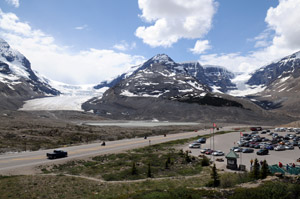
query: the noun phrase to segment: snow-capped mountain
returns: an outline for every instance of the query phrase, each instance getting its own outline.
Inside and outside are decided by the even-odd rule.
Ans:
[[[151,119],[156,118],[160,120],[196,120],[200,117],[214,119],[219,118],[223,118],[227,115],[232,115],[232,118],[239,114],[241,119],[247,115],[252,114],[251,109],[260,110],[253,103],[249,102],[222,94],[212,93],[212,89],[207,85],[197,79],[196,76],[199,78],[201,74],[203,75],[201,80],[205,79],[206,75],[215,76],[226,71],[215,68],[207,69],[207,74],[198,72],[201,70],[206,71],[198,64],[178,64],[165,54],[158,54],[147,61],[126,77],[105,92],[102,98],[95,98],[90,100],[83,104],[83,109],[87,111],[92,111],[102,116],[117,119]]]
[[[20,105],[22,100],[27,99],[38,97],[47,96],[53,96],[61,94],[59,91],[51,87],[44,78],[40,78],[31,68],[31,64],[27,58],[19,52],[11,48],[7,42],[0,38],[0,96],[2,101],[0,109],[9,108],[15,108]],[[8,101],[7,98],[12,98]]]
[[[299,115],[298,111],[300,107],[300,93],[299,95],[300,87],[300,51],[289,56],[283,58],[276,62],[270,64],[261,68],[254,73],[247,83],[251,86],[254,86],[263,88],[262,91],[255,94],[251,96],[249,96],[253,101],[266,109],[271,109],[284,110],[290,114]]]
[[[232,79],[234,79],[235,75],[231,72],[220,66],[215,66],[209,65],[201,66],[199,62],[183,62],[185,63],[181,63],[187,73],[193,76],[198,80],[204,84],[205,84],[211,88],[213,92],[223,93],[227,93],[228,91],[237,89],[236,85],[232,82]]]
[[[39,96],[54,95],[58,95],[60,92],[50,86],[43,78],[39,78],[36,74],[31,68],[31,64],[27,58],[19,52],[11,48],[7,42],[0,38],[0,82],[3,87],[1,90],[1,94],[22,94],[22,96],[26,95],[26,91],[28,96]],[[7,89],[3,88],[7,86]]]
[[[140,71],[148,67],[152,64],[161,64],[167,66],[167,69],[177,74],[187,74],[197,79],[200,83],[204,84],[209,87],[213,92],[226,93],[231,90],[237,89],[235,84],[231,80],[236,76],[231,72],[222,67],[218,66],[201,66],[199,62],[190,62],[176,63],[168,56],[164,54],[158,54],[146,62],[144,64],[132,67],[126,72],[122,74],[117,77],[110,80],[101,82],[101,83],[93,88],[98,89],[105,87],[113,87],[121,81]]]
[[[173,97],[177,95],[184,95],[190,93],[203,96],[210,91],[209,87],[201,83],[195,78],[191,76],[185,71],[183,66],[174,62],[171,58],[164,54],[158,54],[143,64],[130,74],[125,75],[123,80],[118,83],[114,85],[114,93],[118,95],[130,97],[155,97],[168,98]]]
[[[299,70],[300,62],[300,51],[298,52],[293,54],[289,56],[285,57],[278,61],[270,64],[259,69],[253,73],[251,77],[248,81],[247,84],[251,85],[252,86],[256,86],[261,85],[265,87],[268,86],[276,80],[288,77],[288,76],[292,76],[296,78],[300,76]]]

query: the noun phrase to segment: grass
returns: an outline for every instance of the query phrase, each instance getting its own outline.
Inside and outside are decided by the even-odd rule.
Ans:
[[[203,186],[206,181],[206,176],[187,179],[180,178],[178,179],[154,180],[147,180],[142,182],[122,183],[107,183],[97,182],[79,178],[64,176],[15,176],[13,177],[0,178],[0,198],[32,199],[39,198],[47,199],[60,198],[58,199],[69,198],[109,198],[111,199],[116,198],[125,198],[130,195],[138,193],[140,194],[144,192],[154,191],[163,192],[166,190],[175,190],[184,187],[196,187]]]
[[[226,190],[210,189],[206,189],[202,188],[207,181],[207,176],[200,176],[189,178],[181,178],[158,180],[146,180],[141,182],[109,183],[97,182],[80,178],[64,176],[15,176],[11,177],[0,177],[0,198],[25,199],[35,199],[39,198],[48,199],[67,199],[71,198],[102,199],[173,199],[189,198],[196,199],[205,198],[210,199],[215,198],[242,199],[267,199],[271,198],[275,199],[300,198],[300,187],[299,183],[290,181],[270,181],[263,184],[256,188],[235,188]]]

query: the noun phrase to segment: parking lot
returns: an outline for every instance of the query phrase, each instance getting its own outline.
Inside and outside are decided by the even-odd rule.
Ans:
[[[213,144],[215,150],[221,150],[226,154],[223,156],[217,156],[207,155],[210,159],[216,163],[217,168],[226,170],[226,166],[227,162],[225,156],[229,153],[231,148],[238,145],[237,143],[240,139],[240,132],[234,132],[226,134],[214,136],[214,145],[212,138],[207,139],[205,144],[201,144],[201,149],[193,149],[188,148],[188,146],[183,149],[186,150],[190,150],[194,156],[198,156],[201,154],[200,151],[202,149],[207,148],[213,149]],[[260,149],[254,149],[254,153],[246,153],[236,152],[239,156],[237,163],[240,164],[246,165],[246,169],[249,170],[250,168],[250,160],[256,158],[260,161],[266,160],[269,165],[277,164],[280,162],[285,166],[286,164],[293,163],[296,165],[300,165],[296,160],[300,157],[300,151],[298,147],[299,146],[295,146],[293,150],[287,150],[281,151],[269,150],[269,155],[257,155],[256,152]],[[261,130],[257,135],[272,140],[272,136],[267,134],[261,134]],[[280,136],[284,136],[288,134],[296,134],[293,132],[275,132]],[[225,161],[223,162],[215,161],[221,157]],[[250,134],[251,132],[250,130],[247,132],[242,132],[243,134],[247,133]],[[273,128],[270,132],[274,132]],[[245,146],[241,148],[246,148]]]

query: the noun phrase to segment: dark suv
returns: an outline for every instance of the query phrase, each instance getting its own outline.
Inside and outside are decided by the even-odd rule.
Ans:
[[[268,149],[259,149],[261,150],[257,151],[257,155],[268,155]]]

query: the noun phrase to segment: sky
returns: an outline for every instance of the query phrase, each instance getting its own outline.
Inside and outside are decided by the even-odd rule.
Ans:
[[[1,0],[0,5],[0,37],[5,40],[14,48],[18,50],[30,60],[33,69],[51,79],[71,84],[96,84],[104,80],[110,79],[126,71],[132,66],[140,64],[157,54],[164,53],[170,56],[175,62],[196,61],[203,65],[220,65],[234,72],[249,73],[271,62],[300,50],[300,0],[141,0],[17,0]]]

